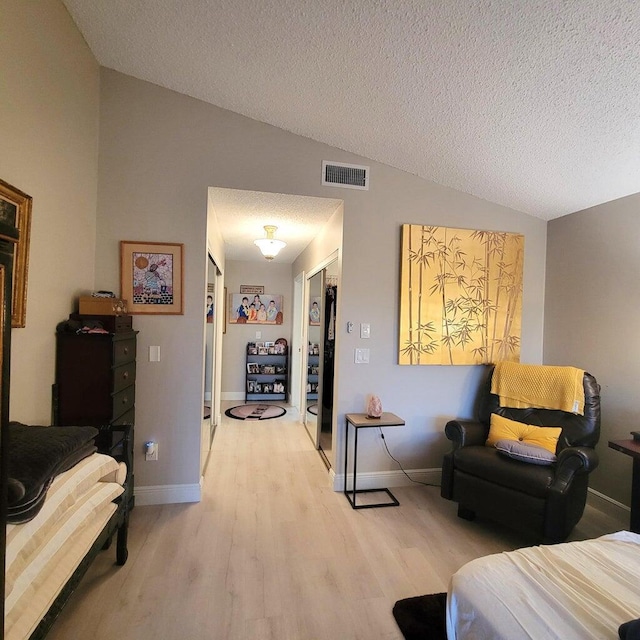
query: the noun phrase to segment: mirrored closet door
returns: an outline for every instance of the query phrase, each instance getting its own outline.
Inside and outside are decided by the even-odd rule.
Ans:
[[[338,264],[335,260],[308,279],[307,296],[308,322],[307,333],[306,401],[307,408],[305,422],[308,432],[328,467],[333,467],[333,402],[335,359],[338,270]]]

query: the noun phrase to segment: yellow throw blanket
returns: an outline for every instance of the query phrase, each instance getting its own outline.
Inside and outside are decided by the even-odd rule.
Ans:
[[[492,379],[491,393],[500,395],[500,406],[515,408],[536,408],[557,409],[576,414],[584,415],[584,392],[583,381],[584,371],[573,367],[557,366],[528,365],[504,361],[496,364]]]

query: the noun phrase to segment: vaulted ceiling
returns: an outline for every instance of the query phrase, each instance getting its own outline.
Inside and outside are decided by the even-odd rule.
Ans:
[[[547,220],[640,191],[640,2],[631,0],[270,0],[63,0],[100,64],[310,138],[353,152],[434,181]]]

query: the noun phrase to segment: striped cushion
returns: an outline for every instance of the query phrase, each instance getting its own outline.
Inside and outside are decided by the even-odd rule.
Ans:
[[[38,558],[28,565],[14,583],[12,592],[5,602],[5,640],[23,640],[30,636],[55,599],[71,576],[115,511],[117,506],[111,502],[100,509],[96,509],[91,518],[70,534],[66,533],[53,537],[50,544],[46,546],[43,558]]]
[[[26,564],[46,540],[57,523],[79,499],[92,487],[102,479],[118,472],[120,466],[111,456],[95,454],[83,460],[70,470],[56,477],[49,490],[42,510],[32,521],[18,525],[7,525],[6,562],[6,579],[5,596],[10,595],[15,577],[22,572]],[[122,492],[121,490],[111,500]]]
[[[112,502],[124,491],[120,484],[104,480],[116,479],[123,469],[111,456],[94,454],[54,480],[42,510],[33,520],[24,524],[7,526],[5,625],[5,640],[28,638],[115,511],[117,506]]]

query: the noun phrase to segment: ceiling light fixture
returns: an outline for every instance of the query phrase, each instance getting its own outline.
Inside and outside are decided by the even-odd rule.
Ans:
[[[265,225],[264,227],[266,234],[266,238],[258,239],[253,242],[260,250],[265,258],[269,261],[276,257],[280,250],[286,246],[286,243],[280,240],[275,239],[274,236],[277,227],[273,225]]]

